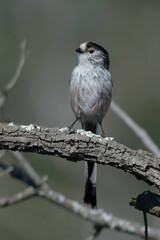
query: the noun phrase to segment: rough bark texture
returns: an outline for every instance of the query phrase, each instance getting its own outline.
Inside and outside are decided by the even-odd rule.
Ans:
[[[66,128],[46,128],[37,126],[32,124],[28,126],[20,125],[16,125],[12,123],[6,124],[0,123],[0,149],[6,149],[14,151],[18,150],[24,152],[36,152],[36,153],[53,155],[61,157],[71,161],[81,161],[79,160],[91,161],[116,167],[121,169],[134,175],[139,179],[143,180],[149,184],[152,184],[159,188],[160,180],[160,159],[153,154],[139,150],[137,151],[129,149],[129,148],[110,139],[95,135],[90,132],[86,132],[82,130],[72,130],[70,131]]]

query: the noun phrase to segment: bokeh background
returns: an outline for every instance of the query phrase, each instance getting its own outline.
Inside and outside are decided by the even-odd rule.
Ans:
[[[20,51],[19,46],[23,38],[27,38],[27,47],[31,52],[24,67],[20,78],[8,97],[5,110],[13,123],[26,124],[34,123],[48,127],[63,126],[69,126],[75,118],[70,107],[69,90],[69,81],[71,72],[77,61],[75,50],[81,42],[90,41],[98,43],[106,48],[110,55],[111,65],[110,69],[113,79],[114,86],[113,99],[135,120],[148,131],[156,143],[160,144],[159,132],[160,104],[160,69],[159,65],[160,49],[160,1],[139,0],[96,0],[26,0],[0,0],[0,90],[4,87],[13,75],[19,59]],[[91,224],[73,215],[68,211],[52,205],[44,200],[35,198],[11,207],[0,209],[0,231],[1,239],[6,240],[12,239],[31,240],[55,239],[59,240],[64,239],[77,240],[86,239],[91,229]],[[143,223],[142,213],[133,209],[128,204],[131,198],[149,188],[147,184],[124,172],[107,166],[98,166],[98,180],[97,184],[98,198],[98,206],[108,212],[112,212],[116,216]],[[68,197],[82,202],[84,187],[83,162],[75,163],[68,162],[64,159],[28,153],[24,155],[41,176],[45,174],[49,175],[49,183],[57,191],[62,193]],[[114,137],[116,141],[120,142],[133,149],[145,149],[141,142],[127,126],[110,110],[104,120],[104,128],[108,136]],[[6,176],[0,180],[0,196],[9,196],[25,187],[23,183]],[[109,230],[103,230],[98,239],[113,239],[133,240],[138,238]],[[148,216],[150,225],[158,228],[160,221],[154,217]],[[11,155],[7,153],[4,160],[13,162]],[[79,123],[75,127],[80,128]],[[153,187],[149,189],[155,191]]]

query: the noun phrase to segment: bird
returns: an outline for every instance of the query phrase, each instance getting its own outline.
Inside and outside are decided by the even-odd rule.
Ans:
[[[112,79],[109,69],[110,64],[109,55],[106,49],[99,45],[92,42],[88,41],[80,44],[76,51],[78,54],[78,65],[74,67],[71,77],[70,82],[70,92],[71,106],[76,118],[70,128],[71,129],[76,122],[80,120],[83,129],[86,131],[90,131],[95,134],[98,134],[98,130],[99,124],[102,132],[102,136],[105,136],[104,129],[103,131],[102,121],[110,106],[112,98],[112,90],[113,86]],[[87,204],[90,204],[92,208],[96,208],[97,206],[96,188],[97,168],[97,164],[93,162],[89,161],[85,161],[84,166],[85,184],[85,188],[83,201]]]

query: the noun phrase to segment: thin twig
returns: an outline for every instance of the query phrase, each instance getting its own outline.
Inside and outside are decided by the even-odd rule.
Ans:
[[[12,78],[9,82],[0,93],[0,109],[2,110],[5,104],[5,102],[7,98],[8,94],[10,91],[15,85],[20,76],[21,73],[26,59],[29,54],[28,51],[26,54],[26,43],[27,43],[26,39],[24,39],[21,44],[20,46],[21,52],[19,62],[16,69],[15,73]]]
[[[136,236],[144,237],[144,229],[143,225],[136,223],[123,219],[113,216],[113,215],[103,211],[103,209],[101,209],[93,210],[88,207],[81,204],[79,202],[68,199],[63,195],[59,193],[56,192],[45,183],[43,183],[39,189],[34,189],[33,187],[29,187],[25,189],[25,190],[14,195],[12,197],[0,198],[0,207],[5,207],[17,204],[18,203],[26,200],[32,197],[38,196],[50,201],[52,203],[64,208],[78,216],[92,223],[100,228],[107,228],[118,231],[126,233],[133,235],[138,235]],[[149,228],[149,234],[150,240],[159,240],[160,238],[160,233],[159,229]]]
[[[29,177],[35,184],[37,186],[41,184],[41,179],[38,175],[37,173],[30,164],[25,158],[21,152],[15,151],[17,152],[11,152],[11,154],[15,157],[17,161],[28,175]]]
[[[21,52],[20,59],[16,69],[16,71],[14,75],[10,81],[5,87],[3,91],[6,93],[4,94],[8,94],[8,92],[12,89],[19,78],[23,67],[25,63],[26,57],[29,55],[27,54],[26,53],[26,43],[27,43],[26,39],[24,39],[21,44],[20,46]]]
[[[144,210],[143,213],[144,220],[145,230],[145,240],[148,240],[148,225],[147,218],[147,214]]]
[[[5,150],[1,150],[0,153],[0,159],[5,155],[6,151]]]
[[[143,143],[150,151],[154,153],[158,156],[160,157],[160,150],[159,148],[154,142],[145,129],[144,129],[135,122],[120,106],[113,101],[112,100],[111,108],[126,124],[127,125],[131,128],[136,135],[137,136],[140,138]]]
[[[94,225],[92,229],[91,234],[87,239],[88,240],[92,240],[96,239],[96,238],[100,233],[102,229],[102,227],[97,225]]]
[[[12,172],[13,171],[13,167],[11,166],[9,166],[9,167],[1,172],[0,173],[0,178],[3,177],[8,174]]]
[[[15,194],[11,197],[1,197],[0,200],[0,207],[4,207],[14,205],[20,202],[24,202],[23,201],[28,199],[36,195],[36,190],[32,187],[28,187],[23,191]]]
[[[80,217],[93,223],[93,224],[102,228],[107,228],[118,231],[126,233],[133,235],[138,235],[136,236],[144,237],[144,226],[137,223],[131,222],[127,220],[116,217],[106,212],[101,209],[93,210],[88,207],[81,204],[79,202],[68,199],[63,195],[60,193],[56,192],[47,185],[45,185],[44,189],[41,189],[37,194],[45,199],[49,200],[49,201],[62,207],[65,208]],[[160,238],[160,233],[159,229],[157,229],[149,228],[149,234],[150,240],[155,239],[159,240]]]

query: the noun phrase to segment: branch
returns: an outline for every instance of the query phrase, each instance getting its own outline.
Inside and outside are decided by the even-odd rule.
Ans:
[[[145,228],[145,240],[148,240],[148,224],[147,217],[147,213],[143,211],[143,215]]]
[[[36,186],[39,186],[41,183],[41,179],[38,175],[37,173],[32,167],[22,154],[23,153],[21,153],[17,151],[16,152],[12,152],[12,154],[16,159],[16,160],[28,175],[29,179],[33,182],[34,182],[35,187]]]
[[[92,240],[96,239],[96,238],[100,233],[102,229],[102,227],[98,225],[94,225],[92,229],[92,231],[90,235],[87,239],[88,240]]]
[[[41,189],[38,193],[38,195],[58,205],[67,209],[86,220],[92,222],[95,226],[99,227],[93,232],[92,237],[94,237],[99,233],[102,228],[108,228],[130,234],[139,236],[144,237],[144,226],[140,225],[137,223],[131,222],[127,220],[116,217],[112,214],[105,212],[101,209],[93,210],[77,202],[70,199],[68,199],[63,195],[54,191],[47,184],[42,191]],[[160,231],[157,229],[149,228],[148,231],[150,240],[151,239],[159,239],[160,237]],[[90,238],[93,239],[95,238]]]
[[[160,157],[160,150],[159,148],[154,142],[145,129],[144,129],[135,122],[124,110],[113,101],[112,101],[111,105],[111,109],[124,121],[124,123],[130,127],[136,135],[140,138],[143,143],[150,151],[154,153],[158,156]]]
[[[13,195],[12,197],[3,197],[5,198],[1,197],[0,200],[0,207],[4,207],[13,205],[28,199],[36,195],[36,190],[32,187],[28,187],[23,191]]]
[[[0,198],[0,207],[3,207],[10,206],[28,199],[32,197],[39,196],[51,202],[64,208],[86,220],[92,223],[96,226],[99,226],[99,229],[106,228],[110,228],[110,229],[119,231],[133,235],[138,235],[136,236],[144,237],[144,227],[141,225],[137,223],[131,222],[130,221],[113,216],[113,215],[103,211],[103,209],[93,210],[77,202],[70,199],[68,199],[63,195],[54,191],[54,190],[50,188],[48,184],[44,183],[37,190],[31,187],[26,188],[23,192],[18,193],[13,196],[9,198]],[[159,229],[149,228],[149,235],[150,239],[156,240],[160,239],[160,233]],[[93,236],[97,236],[95,232]],[[99,233],[98,231],[97,234]]]
[[[115,230],[131,234],[137,235],[143,237],[144,235],[144,228],[143,226],[136,223],[131,222],[127,220],[116,217],[113,215],[103,211],[103,209],[93,210],[77,202],[70,199],[68,199],[63,195],[59,193],[57,193],[51,189],[50,188],[43,191],[42,190],[42,194],[40,193],[39,192],[40,196],[65,208],[78,215],[84,219],[89,221],[93,223],[93,224],[102,228],[110,228],[113,230]],[[159,239],[160,235],[158,234],[160,234],[159,230],[155,230],[149,229],[149,233],[150,239]]]
[[[132,150],[125,146],[114,141],[109,138],[104,138],[98,135],[95,135],[90,132],[86,132],[83,130],[72,130],[70,131],[66,128],[57,129],[59,128],[46,128],[37,126],[32,124],[28,126],[11,124],[0,124],[0,149],[8,149],[13,151],[34,152],[38,153],[43,154],[53,155],[61,157],[71,161],[93,161],[99,164],[103,164],[112,166],[123,170],[134,175],[138,178],[146,182],[151,185],[155,185],[159,189],[160,181],[160,176],[159,172],[160,158],[159,158],[153,154],[147,152],[139,151]]]
[[[8,167],[4,170],[1,172],[0,173],[0,178],[5,176],[6,175],[7,175],[13,171],[13,167],[11,166]],[[0,161],[0,169],[2,164]]]
[[[5,150],[1,150],[3,151],[0,151],[0,159],[5,155],[6,151]]]
[[[28,55],[28,53],[26,53],[26,40],[24,39],[21,44],[20,46],[21,52],[19,62],[16,69],[15,73],[10,81],[4,88],[0,93],[0,109],[2,110],[3,108],[8,95],[8,94],[12,88],[13,88],[20,76],[22,70],[25,63],[25,61]]]

